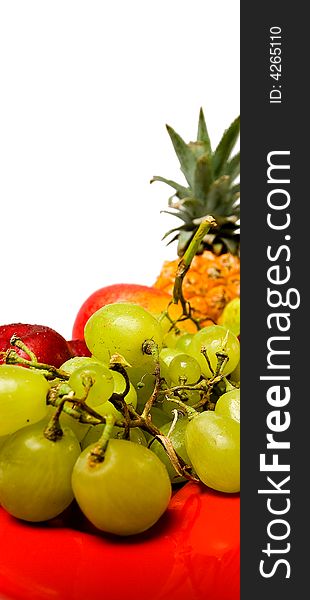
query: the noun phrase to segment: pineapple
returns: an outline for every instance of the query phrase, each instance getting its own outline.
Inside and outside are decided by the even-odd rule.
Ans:
[[[165,211],[179,218],[183,223],[164,234],[164,239],[170,237],[169,244],[177,240],[177,253],[179,258],[164,263],[161,271],[153,286],[171,294],[178,263],[202,221],[208,215],[212,215],[218,225],[206,235],[184,279],[183,292],[185,299],[190,302],[195,317],[201,320],[202,326],[212,322],[217,322],[226,304],[240,294],[240,236],[239,221],[240,211],[239,206],[240,186],[237,180],[240,170],[240,153],[232,154],[240,133],[240,120],[238,116],[224,133],[216,149],[212,151],[203,110],[200,109],[198,125],[197,140],[187,144],[172,127],[166,126],[179,161],[181,170],[187,182],[183,185],[156,175],[150,182],[159,181],[168,184],[174,191],[168,202],[169,210]]]

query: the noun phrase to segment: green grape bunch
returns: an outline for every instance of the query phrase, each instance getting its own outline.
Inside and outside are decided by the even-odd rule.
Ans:
[[[136,535],[151,528],[167,510],[175,486],[192,480],[215,490],[230,494],[240,491],[240,383],[236,384],[234,377],[240,361],[240,343],[236,333],[224,325],[210,325],[190,334],[186,331],[170,336],[162,329],[159,319],[142,307],[129,301],[105,306],[92,314],[85,326],[85,340],[90,356],[75,356],[57,366],[40,363],[32,351],[29,360],[10,354],[0,366],[0,505],[13,516],[28,522],[48,521],[62,514],[75,500],[80,511],[99,531],[118,536]]]

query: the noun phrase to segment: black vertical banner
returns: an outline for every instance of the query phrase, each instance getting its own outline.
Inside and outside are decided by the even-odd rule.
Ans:
[[[241,354],[242,405],[241,454],[241,600],[260,597],[266,600],[299,598],[299,588],[307,590],[310,534],[309,517],[310,407],[309,320],[309,194],[307,182],[310,171],[309,141],[308,60],[306,3],[277,0],[264,0],[256,4],[243,0],[241,4]]]

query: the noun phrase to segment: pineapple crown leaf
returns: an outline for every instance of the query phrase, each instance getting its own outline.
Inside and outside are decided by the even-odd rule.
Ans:
[[[194,154],[189,146],[173,128],[168,125],[166,125],[167,130],[180,163],[181,169],[188,183],[191,187],[193,184],[193,174],[195,170],[196,164],[196,159]]]
[[[163,241],[165,239],[170,235],[176,232],[180,232],[181,231],[186,232],[184,231],[188,232],[189,231],[193,236],[193,232],[191,228],[190,228],[185,224],[174,228],[173,228],[164,234],[163,239],[162,237]],[[167,243],[169,244],[177,238],[173,238]]]
[[[240,152],[232,155],[234,147],[240,134],[240,117],[238,116],[224,132],[214,152],[212,152],[210,140],[202,107],[199,113],[197,136],[196,141],[186,143],[182,138],[171,126],[167,125],[167,130],[179,161],[181,170],[186,180],[188,187],[166,178],[155,175],[151,181],[161,181],[173,188],[174,193],[169,199],[168,205],[171,210],[163,211],[176,217],[183,221],[182,225],[167,232],[163,239],[172,234],[176,233],[169,243],[178,239],[178,253],[182,255],[198,227],[201,219],[207,214],[212,214],[218,224],[217,232],[203,240],[204,247],[222,252],[232,248],[236,254],[239,248],[240,232],[239,226],[240,210],[239,206],[240,184],[235,182],[240,173]]]
[[[197,199],[201,199],[203,201],[203,205],[207,201],[208,191],[212,183],[214,175],[213,172],[212,158],[211,155],[206,153],[199,157],[196,162],[196,167],[194,173],[193,191]]]
[[[238,152],[232,157],[230,161],[228,161],[226,165],[225,174],[229,175],[231,179],[232,182],[239,176],[240,172],[240,152]]]
[[[187,197],[189,193],[189,188],[187,188],[178,183],[171,180],[169,180],[163,177],[158,176],[154,176],[151,180],[150,183],[152,183],[156,181],[159,181],[167,184],[171,187],[174,188],[180,198]]]
[[[233,198],[234,196],[234,201],[238,199],[240,195],[240,184],[238,183],[233,186],[232,185],[231,191]]]
[[[202,107],[201,109],[200,107],[198,126],[197,137],[197,141],[200,141],[204,143],[206,147],[207,153],[212,154],[211,144],[203,111]]]
[[[240,117],[237,117],[232,123],[228,129],[224,133],[213,155],[213,164],[215,175],[218,176],[223,173],[222,172],[223,167],[225,167],[239,136],[240,130]]]
[[[224,175],[212,182],[209,189],[208,198],[208,212],[211,212],[211,214],[217,214],[219,209],[221,214],[226,216],[231,214],[231,185],[230,176]]]
[[[184,230],[179,233],[178,238],[177,236],[178,242],[177,251],[179,256],[182,256],[190,243],[194,235],[193,231]]]
[[[192,220],[190,216],[185,210],[181,212],[177,211],[167,210],[162,210],[161,213],[164,213],[169,214],[176,217],[180,219],[185,223],[191,224]],[[180,226],[179,226],[174,229],[177,230],[178,230]]]
[[[226,249],[224,250],[230,252],[236,256],[239,252],[239,241],[235,240],[230,237],[220,236],[219,239],[222,244],[222,247]]]

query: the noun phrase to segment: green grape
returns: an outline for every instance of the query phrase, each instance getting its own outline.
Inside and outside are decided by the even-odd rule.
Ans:
[[[183,390],[172,396],[168,397],[164,397],[161,403],[162,411],[169,416],[171,420],[173,411],[173,410],[177,410],[178,412],[182,412],[183,410],[178,403],[174,401],[174,396],[177,400],[181,400],[185,405],[192,406],[199,402],[200,398],[201,398],[200,394],[198,390]]]
[[[158,457],[148,448],[127,440],[117,439],[110,439],[102,462],[90,463],[90,453],[96,444],[87,447],[81,454],[74,466],[72,476],[72,485],[75,497],[82,511],[91,523],[103,531],[121,536],[126,536],[140,533],[148,529],[155,524],[168,507],[172,492],[171,483],[166,468]]]
[[[112,371],[114,380],[114,392],[120,394],[124,392],[126,384],[125,379],[120,372]],[[132,404],[135,408],[137,405],[137,393],[132,383],[130,382],[129,392],[128,392],[126,396],[126,400],[127,404]]]
[[[90,426],[89,430],[81,441],[81,449],[83,450],[89,446],[89,445],[93,444],[98,441],[102,434],[103,430],[105,426],[104,424],[96,424],[98,425],[94,425]]]
[[[114,417],[116,421],[121,421],[123,420],[123,416],[121,412],[114,406],[112,402],[108,401],[106,401],[106,402],[98,406],[96,406],[96,411],[100,416],[105,417],[112,416]],[[128,399],[127,395],[124,399],[126,403],[127,405],[128,403]]]
[[[92,383],[87,395],[86,402],[90,407],[95,408],[99,405],[101,405],[110,398],[114,390],[114,380],[113,373],[107,366],[94,361],[87,364],[83,364],[72,371],[68,383],[69,385],[75,393],[76,397],[80,399],[84,398],[89,385]]]
[[[138,427],[131,427],[129,431],[129,440],[137,444],[139,444],[145,447],[147,446],[147,441],[143,431]],[[114,426],[113,429],[112,437],[118,439],[124,439],[124,429],[120,427]]]
[[[231,331],[237,336],[241,335],[240,334],[240,297],[234,298],[226,304],[220,316],[218,321],[220,325],[222,325]]]
[[[189,458],[198,477],[204,484],[216,490],[229,493],[238,492],[240,489],[240,425],[236,420],[216,414],[214,411],[205,411],[191,419],[185,431],[185,445]]]
[[[155,315],[157,319],[160,324],[163,333],[164,339],[166,335],[170,333],[170,329],[172,324],[172,322],[167,316],[164,311]],[[179,316],[179,312],[178,315],[176,316]]]
[[[160,371],[161,377],[165,379],[168,385],[170,385],[171,381],[169,375],[168,369],[171,362],[174,357],[182,353],[180,352],[182,351],[175,349],[177,348],[170,348],[166,347],[168,348],[162,348],[162,349],[159,354],[159,359]]]
[[[198,390],[182,390],[182,392],[180,395],[181,400],[190,406],[193,406],[200,401],[201,397],[201,396]]]
[[[154,358],[143,351],[143,343],[148,340],[153,340],[160,350],[162,346],[163,333],[160,325],[156,318],[146,310],[140,306],[132,303],[113,303],[105,306],[101,308],[92,315],[86,323],[84,333],[87,346],[92,354],[98,359],[108,364],[112,355],[119,354],[123,356],[130,366],[135,367],[147,367],[154,364]]]
[[[2,436],[0,438],[0,451],[1,449],[1,448],[4,443],[9,436],[11,434],[6,434],[8,435]]]
[[[177,344],[186,334],[185,332],[174,328],[170,331],[167,332],[164,336],[163,341],[163,345],[164,347],[175,348]]]
[[[170,422],[171,416],[172,415],[168,416],[162,409],[162,407],[161,402],[159,406],[155,406],[153,405],[150,411],[151,418],[154,425],[160,429],[162,428],[162,426],[169,422]]]
[[[194,356],[200,364],[202,373],[205,377],[210,378],[216,372],[218,361],[216,353],[223,351],[228,355],[228,359],[221,371],[221,374],[226,375],[232,372],[238,364],[240,357],[240,346],[238,338],[230,331],[219,325],[213,325],[204,328],[195,333],[187,351],[190,355]],[[205,357],[201,352],[204,347],[206,349],[207,355],[213,371],[213,374]]]
[[[181,353],[173,358],[170,363],[168,367],[168,376],[171,381],[176,384],[196,384],[199,380],[201,376],[201,368],[199,362],[192,356],[185,353]]]
[[[183,352],[187,352],[188,347],[191,342],[192,339],[194,334],[192,333],[186,333],[179,337],[179,338],[176,343],[175,348]]]
[[[108,400],[101,404],[95,407],[96,412],[102,416],[106,417],[109,415],[113,415],[116,420],[123,420],[123,416],[121,412],[114,406],[112,402]],[[125,388],[125,379],[119,372],[111,371],[113,375],[114,383],[114,391],[119,394],[123,392]],[[135,408],[137,407],[137,394],[134,386],[130,383],[129,391],[124,398],[126,404],[131,405]]]
[[[97,425],[91,426],[85,437],[82,439],[81,446],[82,450],[93,444],[99,440],[103,432],[105,425],[103,424],[99,424]],[[129,433],[129,438],[132,442],[143,445],[143,446],[147,446],[147,441],[145,436],[143,432],[140,428],[136,427],[131,427]],[[111,438],[123,438],[124,433],[124,429],[115,425],[113,428]]]
[[[21,429],[10,435],[2,447],[0,453],[0,504],[13,516],[27,521],[36,522],[44,521],[54,518],[70,505],[73,499],[73,494],[71,484],[71,475],[73,467],[81,451],[79,443],[73,432],[68,428],[64,428],[62,437],[53,442],[46,438],[43,432],[42,423],[38,423]]]
[[[66,361],[60,366],[60,370],[64,372],[67,375],[71,375],[77,368],[85,366],[91,365],[95,362],[96,363],[103,364],[94,357],[74,356]]]
[[[236,388],[235,389],[227,391],[218,398],[215,408],[215,413],[223,416],[232,418],[239,422],[240,422],[240,389]]]
[[[169,437],[172,443],[174,449],[179,456],[183,459],[186,464],[190,466],[190,461],[185,446],[185,430],[188,424],[188,420],[186,417],[182,417],[177,420]],[[167,453],[162,444],[155,438],[150,447],[150,448],[166,466],[168,474],[172,483],[178,483],[186,480],[186,478],[178,474],[173,466]],[[161,427],[161,433],[166,436],[169,432],[172,422],[170,421]]]
[[[154,372],[150,372],[143,367],[137,367],[133,368],[128,368],[127,371],[129,378],[135,389],[137,395],[138,407],[142,409],[148,399],[149,399],[153,392],[155,384],[155,379]],[[153,364],[153,371],[155,367]]]
[[[80,422],[75,418],[64,412],[62,412],[59,420],[61,428],[69,427],[73,431],[77,438],[79,442],[83,439],[89,430],[91,426],[89,424]],[[69,402],[67,406],[72,406]]]
[[[180,322],[177,320],[182,316],[183,312],[181,306],[176,304],[170,304],[169,309],[167,304],[168,311],[169,317],[164,311],[156,315],[156,317],[160,324],[164,335],[169,334],[167,339],[173,340],[175,335],[177,336],[182,335],[183,332],[187,330],[188,323],[185,324],[184,321]],[[170,339],[170,333],[174,333],[173,334]],[[170,328],[173,326],[173,329]]]
[[[240,359],[237,365],[234,370],[233,370],[229,376],[229,380],[237,384],[240,384]]]
[[[153,405],[150,411],[151,420],[154,425],[159,429],[162,429],[162,426],[171,421],[171,412],[168,413],[163,410],[162,409],[162,403],[160,402],[159,404],[155,406]],[[153,437],[154,436],[147,431],[144,431],[144,435],[148,443]]]
[[[155,365],[153,365],[153,372],[143,367],[128,368],[127,373],[137,393],[137,405],[139,412],[142,412],[146,402],[151,396],[154,390],[155,382],[155,377],[154,373]],[[173,357],[178,353],[175,349],[162,348],[159,354],[159,359],[161,376],[164,377],[167,371],[166,360],[169,361],[170,356]]]
[[[65,412],[66,408],[72,409],[72,402],[65,402],[64,408],[59,417],[59,422],[62,429],[66,428],[70,428],[73,432],[77,438],[79,442],[84,438],[86,434],[89,430],[91,426],[90,424],[81,422],[76,418]],[[48,405],[48,413],[46,417],[39,422],[42,424],[42,430],[46,427],[56,411],[55,407],[51,405]]]
[[[44,418],[48,410],[46,402],[46,397],[50,387],[42,373],[19,366],[2,364],[0,367],[0,437],[9,434],[25,426],[39,421]]]

